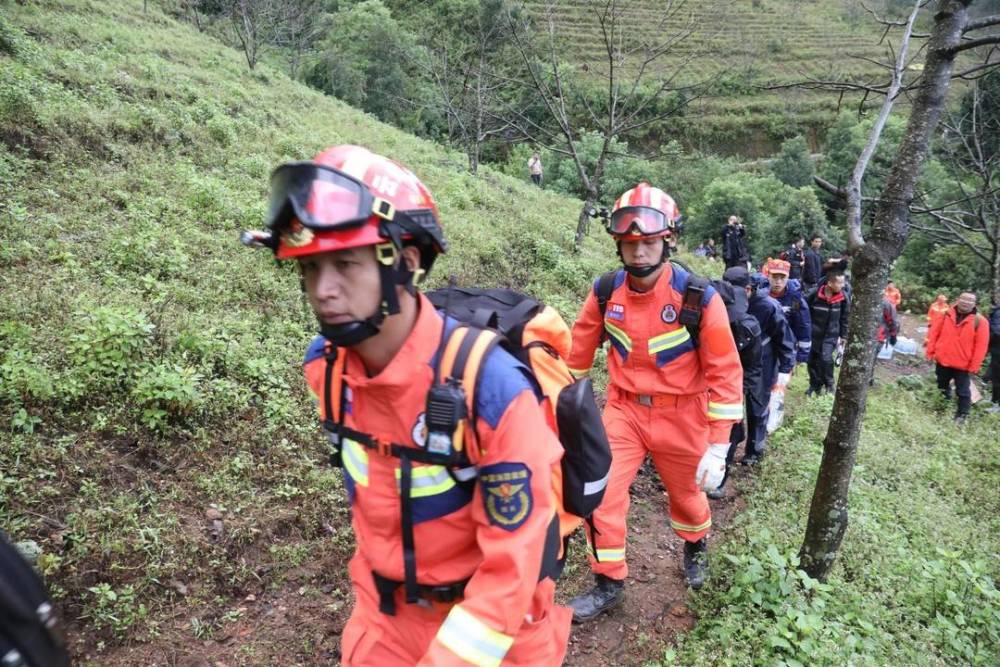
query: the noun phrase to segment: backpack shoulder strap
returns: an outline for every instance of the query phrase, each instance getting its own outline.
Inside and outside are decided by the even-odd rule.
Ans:
[[[344,408],[347,386],[343,379],[344,371],[346,364],[346,354],[339,354],[338,349],[332,345],[328,344],[324,351],[324,355],[326,363],[325,367],[323,389],[323,425],[328,434],[333,448],[330,455],[330,463],[336,467],[341,467],[342,461],[340,434],[344,419]]]
[[[614,270],[602,274],[598,280],[595,289],[595,294],[602,318],[605,313],[608,301],[614,289],[614,282],[619,270]]]
[[[474,463],[481,454],[475,432],[475,426],[478,416],[476,405],[476,391],[484,363],[489,354],[503,339],[497,332],[472,326],[462,325],[452,330],[445,343],[437,371],[436,382],[452,381],[460,385],[463,389],[466,401],[466,418],[457,427],[454,439],[456,446],[463,445],[467,454]]]

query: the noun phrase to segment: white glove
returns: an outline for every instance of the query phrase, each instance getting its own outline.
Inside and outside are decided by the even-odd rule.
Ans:
[[[710,491],[718,488],[724,478],[726,467],[726,459],[729,447],[729,443],[711,444],[699,462],[696,474],[696,484],[706,491]]]
[[[786,387],[790,380],[790,373],[779,373],[777,377],[777,385],[782,387]]]

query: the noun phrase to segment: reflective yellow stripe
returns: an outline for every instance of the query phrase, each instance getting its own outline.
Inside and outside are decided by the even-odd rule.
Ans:
[[[680,345],[688,341],[691,337],[687,327],[682,327],[674,331],[651,338],[648,342],[649,354],[653,355]]]
[[[625,560],[625,548],[618,549],[597,549],[597,560],[602,563],[609,562],[620,562]]]
[[[616,339],[627,351],[631,352],[632,348],[632,342],[627,334],[616,326],[605,320],[604,325],[609,335]]]
[[[456,486],[456,483],[445,467],[435,465],[417,466],[412,469],[411,498],[427,497],[444,492]],[[401,479],[401,468],[395,468],[395,474],[397,485],[397,493],[400,489]]]
[[[363,446],[352,440],[343,439],[342,460],[344,467],[355,483],[367,487],[369,484],[368,469],[368,455]]]
[[[503,659],[513,642],[514,638],[494,630],[463,609],[460,605],[456,605],[450,612],[436,635],[437,639],[451,651],[464,660],[480,667],[499,667]]]
[[[730,420],[738,420],[743,418],[743,403],[731,404],[709,402],[708,407],[707,415],[709,419]]]
[[[700,525],[694,526],[680,523],[671,519],[670,524],[676,530],[694,533],[700,532],[709,528],[712,524],[711,517],[707,521]]]
[[[577,379],[581,378],[589,374],[591,368],[587,367],[589,368],[584,369],[580,369],[568,368],[572,376]]]

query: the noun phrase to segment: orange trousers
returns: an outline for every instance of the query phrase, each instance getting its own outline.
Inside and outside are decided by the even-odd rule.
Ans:
[[[611,386],[603,417],[612,452],[612,462],[609,481],[602,504],[594,514],[597,560],[590,554],[592,571],[619,581],[628,575],[626,556],[627,515],[630,503],[629,488],[648,453],[669,495],[670,525],[679,536],[692,543],[706,535],[711,525],[711,517],[707,497],[695,481],[697,467],[708,446],[707,395],[678,396],[671,404],[659,407],[649,407],[623,397]]]
[[[367,561],[357,553],[349,564],[349,571],[355,595],[355,606],[343,630],[341,645],[342,665],[346,667],[400,667],[416,665],[423,658],[454,603],[406,604],[403,588],[396,590],[396,615],[390,616],[379,612],[379,599]],[[563,663],[569,636],[571,617],[570,608],[554,604],[555,583],[550,579],[544,579],[537,585],[529,612],[533,621],[525,623],[516,634],[513,643],[500,664],[504,667],[555,667]],[[449,653],[441,659],[420,663],[429,667],[455,667],[469,664]]]

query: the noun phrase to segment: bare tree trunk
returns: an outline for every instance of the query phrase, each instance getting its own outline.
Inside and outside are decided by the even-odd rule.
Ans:
[[[803,569],[813,577],[824,580],[832,567],[848,524],[848,491],[866,406],[868,383],[874,362],[872,346],[879,308],[890,265],[902,252],[908,233],[908,216],[916,182],[929,151],[930,139],[938,123],[949,87],[955,56],[967,19],[968,0],[941,0],[937,7],[921,84],[910,117],[906,132],[881,195],[869,239],[856,247],[853,256],[853,307],[851,312],[847,347],[838,385],[830,424],[824,443],[824,450],[800,556]]]
[[[994,239],[992,250],[991,283],[992,292],[991,295],[991,302],[995,305],[1000,305],[1000,239]]]

